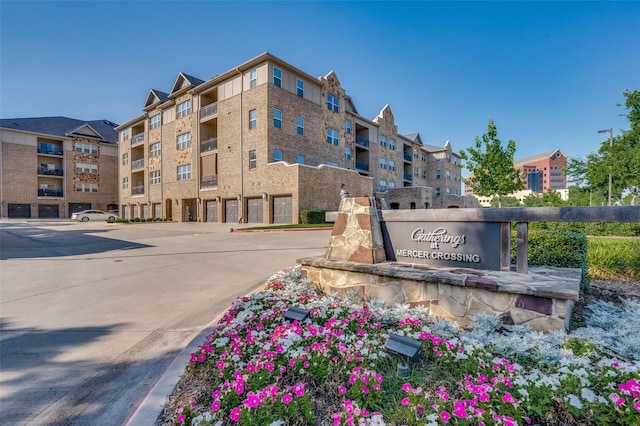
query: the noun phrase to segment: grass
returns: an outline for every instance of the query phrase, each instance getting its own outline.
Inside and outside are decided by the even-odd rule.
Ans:
[[[640,239],[632,238],[607,238],[589,237],[587,255],[589,266],[589,275],[594,279],[614,279],[628,281],[640,281]]]
[[[241,228],[244,230],[268,230],[291,229],[296,229],[319,228],[330,228],[335,225],[332,223],[326,223],[322,224],[289,224],[275,225],[255,227],[245,228]]]
[[[389,308],[378,302],[366,303],[349,295],[345,298],[318,293],[307,280],[301,279],[299,266],[279,272],[268,280],[263,291],[237,300],[223,316],[210,335],[191,356],[186,372],[169,401],[160,420],[162,424],[230,425],[440,425],[445,424],[558,425],[640,424],[640,312],[640,305],[629,302],[624,310],[611,306],[600,306],[587,321],[583,334],[535,333],[524,327],[504,325],[495,317],[477,315],[472,331],[465,331],[428,316],[425,311],[397,305]],[[392,332],[421,342],[423,352],[406,379],[396,376],[397,360],[385,353],[384,346]],[[287,322],[283,320],[284,312],[293,305],[309,310],[312,316],[305,322]]]

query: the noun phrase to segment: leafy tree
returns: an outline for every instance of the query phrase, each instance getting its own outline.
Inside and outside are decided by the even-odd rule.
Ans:
[[[569,186],[569,196],[566,204],[570,206],[597,206],[604,205],[607,200],[607,195],[601,191],[596,191],[588,187],[581,187],[574,185]]]
[[[532,193],[525,197],[523,201],[524,206],[529,207],[542,207],[543,205],[542,197],[534,193]]]
[[[548,189],[542,196],[542,200],[543,206],[548,207],[555,207],[565,205],[559,192],[552,189]]]
[[[491,206],[492,208],[503,207],[520,207],[521,205],[518,199],[514,197],[510,196],[505,196],[501,197],[496,197],[492,198],[491,202]]]
[[[471,186],[477,195],[487,197],[496,195],[498,199],[498,207],[502,207],[502,197],[515,192],[524,188],[524,181],[519,171],[514,168],[514,156],[516,148],[515,141],[510,140],[505,150],[497,136],[497,130],[493,120],[489,119],[487,133],[482,136],[482,140],[476,136],[475,141],[475,146],[461,151],[460,155],[466,162],[465,166],[472,174],[469,178],[464,179],[465,183]]]

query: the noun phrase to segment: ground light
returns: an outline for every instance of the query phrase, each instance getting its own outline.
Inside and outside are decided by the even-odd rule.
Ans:
[[[410,376],[410,372],[408,362],[416,362],[420,357],[422,353],[422,346],[421,342],[396,334],[391,334],[385,345],[385,351],[390,355],[400,358],[397,367],[397,375],[401,378],[407,378]]]
[[[289,307],[285,313],[285,320],[291,322],[296,321],[304,321],[310,317],[310,311],[305,309],[294,307]]]

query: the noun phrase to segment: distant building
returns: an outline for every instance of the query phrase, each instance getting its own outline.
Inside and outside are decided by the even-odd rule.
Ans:
[[[403,135],[399,133],[390,107],[386,104],[375,118],[369,119],[360,115],[352,98],[348,96],[334,71],[316,78],[269,53],[263,54],[205,81],[180,72],[168,94],[154,89],[149,92],[143,107],[143,114],[117,127],[120,134],[119,155],[120,214],[124,217],[170,217],[177,221],[196,221],[238,223],[298,223],[300,210],[308,209],[337,210],[341,191],[347,191],[353,196],[370,196],[399,188],[434,186],[434,199],[413,201],[416,206],[445,207],[444,195],[461,192],[460,157],[452,152],[449,142],[442,148],[422,144],[419,134]],[[423,199],[428,191],[418,191]]]
[[[531,156],[514,161],[514,167],[522,173],[524,180],[526,192],[522,191],[511,195],[519,199],[525,197],[531,193],[543,193],[550,189],[558,190],[562,194],[566,193],[567,187],[565,174],[567,157],[559,148],[555,150]],[[488,204],[493,197],[477,197],[481,205],[486,206],[488,198]],[[465,195],[474,195],[473,187],[466,185],[464,186]]]
[[[12,218],[54,218],[69,217],[75,212],[90,209],[115,210],[118,205],[118,190],[117,183],[118,135],[115,130],[116,124],[106,120],[87,121],[63,117],[41,117],[33,118],[0,119],[1,167],[0,199],[2,216]]]

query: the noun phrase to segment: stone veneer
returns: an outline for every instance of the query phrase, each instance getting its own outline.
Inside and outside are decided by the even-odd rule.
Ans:
[[[450,267],[437,267],[386,261],[380,223],[375,199],[366,197],[342,199],[326,256],[300,259],[303,277],[309,279],[327,292],[343,295],[353,289],[365,300],[381,299],[390,305],[396,303],[427,307],[431,315],[456,323],[462,327],[469,327],[473,315],[480,313],[499,316],[504,324],[527,325],[537,331],[560,330],[568,329],[574,301],[578,300],[582,270],[569,268],[543,267],[529,267],[529,274]]]

